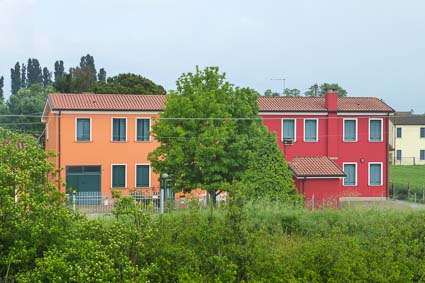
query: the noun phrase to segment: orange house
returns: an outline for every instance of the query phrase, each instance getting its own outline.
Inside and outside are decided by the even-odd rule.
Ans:
[[[57,152],[57,157],[53,160],[58,168],[64,168],[60,173],[61,179],[67,183],[58,182],[58,189],[62,191],[72,189],[81,192],[98,192],[105,196],[110,196],[112,190],[119,190],[126,194],[132,190],[159,190],[159,176],[153,172],[147,157],[148,153],[154,150],[159,144],[149,134],[152,125],[165,103],[165,95],[127,95],[105,94],[49,94],[43,113],[42,120],[45,124],[45,149]]]

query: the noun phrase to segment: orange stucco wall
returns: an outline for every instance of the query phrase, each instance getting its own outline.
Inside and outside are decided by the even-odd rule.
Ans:
[[[159,114],[153,113],[115,112],[71,112],[53,113],[48,109],[46,109],[46,125],[47,129],[46,144],[46,150],[53,150],[61,155],[53,159],[56,165],[64,169],[61,173],[62,180],[66,181],[66,174],[65,170],[66,166],[75,165],[101,165],[101,188],[102,194],[110,195],[112,188],[112,182],[111,178],[112,164],[123,164],[127,165],[126,188],[120,188],[124,195],[130,190],[136,189],[136,182],[135,177],[136,164],[149,164],[147,157],[148,153],[154,150],[160,144],[151,137],[151,141],[141,142],[136,142],[136,118],[152,118]],[[91,142],[76,142],[76,118],[91,118]],[[112,118],[127,118],[127,142],[112,142]],[[159,185],[158,175],[154,174],[151,167],[150,180],[150,189],[159,190]],[[61,185],[60,189],[64,192],[65,186]],[[60,137],[60,150],[59,147],[59,135]],[[151,119],[151,125],[155,122]],[[59,133],[59,123],[60,125],[60,136]]]

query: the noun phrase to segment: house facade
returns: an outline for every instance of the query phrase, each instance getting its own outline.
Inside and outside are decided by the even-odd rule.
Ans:
[[[425,165],[425,115],[403,114],[396,113],[394,117],[391,118],[390,125],[390,144],[392,148],[390,161],[395,165]]]
[[[394,112],[392,108],[376,98],[338,98],[337,93],[332,92],[323,97],[260,97],[258,101],[261,117],[269,130],[276,133],[279,145],[292,170],[299,193],[305,195],[305,200],[315,206],[336,206],[342,197],[375,198],[383,198],[387,197],[388,161],[388,139],[389,117]],[[159,176],[153,172],[147,157],[159,144],[148,132],[165,105],[166,96],[162,95],[77,94],[49,94],[42,119],[46,126],[45,148],[58,154],[53,160],[58,168],[63,168],[59,175],[64,182],[58,182],[58,189],[64,191],[71,189],[81,192],[97,192],[109,197],[113,189],[126,193],[135,190],[150,191],[160,189]]]
[[[50,94],[46,103],[42,119],[45,124],[45,150],[57,152],[57,156],[52,160],[58,168],[64,168],[59,174],[63,182],[58,182],[58,189],[64,191],[72,189],[81,192],[95,192],[100,193],[104,196],[110,196],[112,190],[116,189],[126,194],[131,190],[158,190],[160,185],[158,175],[154,174],[147,158],[148,153],[154,150],[159,144],[149,134],[150,128],[165,102],[165,95],[140,95]]]
[[[336,206],[341,198],[361,199],[370,198],[385,198],[387,194],[388,175],[389,127],[389,118],[395,110],[376,98],[349,97],[339,98],[337,92],[329,92],[323,97],[259,97],[260,114],[269,130],[276,133],[279,145],[294,175],[294,180],[300,194],[305,196],[306,203],[316,206]]]

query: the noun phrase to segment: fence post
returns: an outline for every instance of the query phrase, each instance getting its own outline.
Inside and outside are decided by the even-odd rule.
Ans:
[[[72,199],[72,206],[74,213],[76,210],[76,192],[74,189]]]
[[[163,188],[161,188],[160,191],[160,213],[163,214],[164,212],[164,207],[165,203],[164,205],[165,199],[165,193]]]

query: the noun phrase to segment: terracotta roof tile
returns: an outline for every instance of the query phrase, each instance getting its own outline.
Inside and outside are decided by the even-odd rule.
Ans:
[[[310,112],[325,112],[327,111],[324,97],[267,97],[261,96],[258,101],[260,112],[303,112],[301,111]],[[342,98],[338,98],[338,111],[345,112],[343,111],[352,112],[394,112],[394,110],[382,101],[377,98],[371,97],[344,97]]]
[[[340,169],[336,163],[329,158],[324,156],[307,156],[305,157],[294,157],[289,165],[290,169],[294,172],[295,177],[343,177],[345,176],[344,172]]]
[[[140,111],[161,111],[164,107],[166,96],[164,95],[138,95],[116,94],[65,94],[58,93],[54,94],[49,94],[48,100],[53,111],[54,110],[91,110],[95,111],[106,110],[123,111],[127,110]]]

